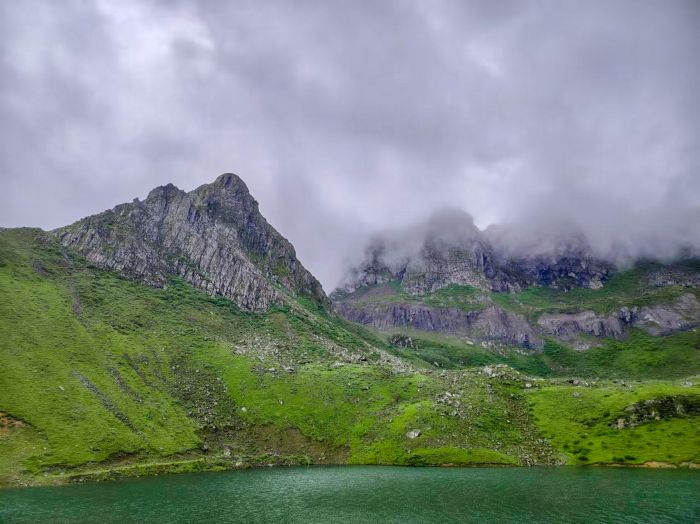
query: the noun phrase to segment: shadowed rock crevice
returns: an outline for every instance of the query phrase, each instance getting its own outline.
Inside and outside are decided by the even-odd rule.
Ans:
[[[73,374],[83,386],[95,395],[102,404],[104,408],[118,419],[132,431],[135,433],[139,434],[140,432],[132,422],[127,415],[122,412],[116,405],[86,377],[74,369]]]

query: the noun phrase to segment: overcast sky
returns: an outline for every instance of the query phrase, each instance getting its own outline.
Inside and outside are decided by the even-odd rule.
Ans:
[[[226,171],[243,177],[268,220],[295,245],[300,258],[330,291],[339,278],[344,259],[358,251],[371,231],[411,224],[446,206],[471,212],[478,226],[511,221],[522,224],[572,222],[604,246],[615,242],[651,246],[661,237],[665,250],[683,242],[700,243],[700,0],[466,1],[407,0],[291,1],[23,1],[0,0],[0,225],[54,228],[148,193],[151,188],[170,182],[188,191]]]

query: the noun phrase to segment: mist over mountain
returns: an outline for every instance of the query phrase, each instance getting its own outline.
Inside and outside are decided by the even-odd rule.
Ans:
[[[517,240],[537,245],[539,232],[566,223],[583,232],[592,248],[604,254],[670,256],[683,246],[698,247],[698,196],[700,192],[700,64],[699,2],[694,1],[524,2],[460,1],[367,3],[269,2],[261,10],[257,2],[107,2],[101,1],[49,2],[41,0],[0,4],[0,138],[0,226],[36,225],[50,230],[148,193],[151,188],[171,182],[188,191],[210,181],[211,174],[232,170],[244,177],[267,219],[296,246],[301,261],[331,290],[342,276],[344,260],[353,259],[373,233],[425,221],[434,212],[451,207],[470,212],[481,230],[492,224],[507,225]]]
[[[700,437],[700,0],[21,0],[5,0],[0,7],[0,522],[142,522],[548,522],[697,521],[700,506]],[[424,472],[390,466],[440,466]],[[520,474],[513,467],[548,467]]]
[[[346,287],[327,298],[318,280],[297,260],[295,248],[265,219],[243,179],[229,172],[187,193],[172,184],[155,187],[143,201],[137,199],[49,232],[34,228],[0,228],[0,486],[54,483],[273,465],[330,464],[459,465],[666,464],[670,467],[696,467],[700,394],[696,382],[700,328],[700,265],[697,259],[668,264],[644,263],[622,272],[594,256],[579,235],[554,236],[548,249],[504,252],[462,211],[444,211],[418,226],[375,239]],[[629,435],[652,424],[654,431]],[[556,406],[538,411],[538,401]],[[588,448],[574,447],[585,438]]]
[[[401,228],[390,229],[374,234],[363,248],[347,261],[339,288],[355,287],[358,283],[368,284],[360,274],[368,268],[384,268],[396,277],[413,264],[433,254],[446,255],[457,252],[457,258],[480,258],[489,257],[495,263],[505,264],[512,260],[536,260],[555,262],[566,258],[579,259],[592,259],[613,269],[624,270],[640,260],[669,262],[682,257],[696,257],[700,254],[697,228],[693,225],[700,222],[700,215],[694,222],[690,216],[687,222],[680,221],[675,226],[671,225],[663,232],[637,225],[627,226],[620,224],[616,227],[611,224],[608,230],[596,230],[568,221],[556,222],[534,218],[529,221],[499,225],[491,225],[482,230],[475,225],[472,215],[457,209],[446,209],[431,215],[426,221]]]
[[[574,210],[567,213],[555,204],[551,207],[543,206],[538,213],[524,213],[517,221],[493,225],[486,228],[485,232],[493,243],[503,250],[515,254],[545,254],[557,251],[562,244],[572,243],[584,246],[598,257],[621,266],[626,266],[641,258],[646,258],[659,261],[668,261],[681,256],[697,256],[700,252],[700,233],[695,225],[700,223],[700,207],[676,208],[670,202],[665,208],[634,212],[618,209],[611,203],[610,207],[599,212]]]

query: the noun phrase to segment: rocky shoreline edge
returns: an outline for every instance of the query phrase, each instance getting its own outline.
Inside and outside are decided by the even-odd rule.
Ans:
[[[220,459],[202,458],[170,462],[161,462],[130,464],[109,468],[83,471],[22,478],[13,483],[0,484],[0,489],[27,487],[57,486],[87,482],[100,482],[186,473],[216,472],[277,467],[279,468],[309,466],[323,467],[328,466],[339,466],[350,467],[360,465],[407,467],[491,468],[511,468],[530,467],[553,468],[577,468],[608,467],[638,469],[677,469],[700,470],[700,463],[687,461],[677,464],[658,461],[650,461],[638,464],[620,463],[606,463],[579,465],[545,465],[525,466],[506,464],[496,464],[482,463],[466,464],[406,465],[380,464],[320,464],[311,462],[302,457],[281,458],[274,461],[266,461],[261,457],[257,460],[231,463],[230,459],[225,461]]]

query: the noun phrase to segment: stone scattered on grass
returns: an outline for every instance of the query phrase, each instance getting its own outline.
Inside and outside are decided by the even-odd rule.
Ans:
[[[414,439],[418,437],[422,434],[420,430],[416,429],[415,429],[408,431],[406,434],[407,438],[412,439]]]

